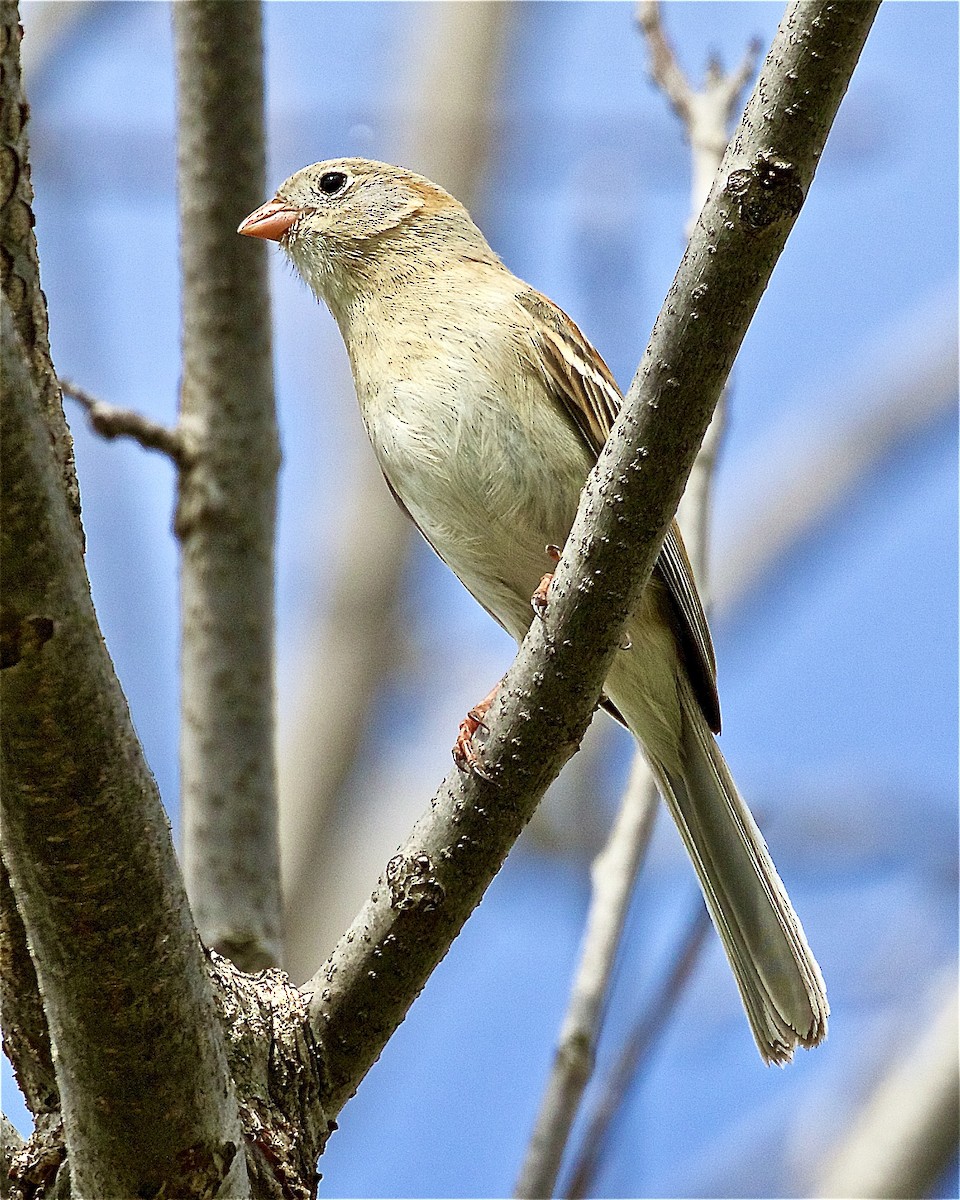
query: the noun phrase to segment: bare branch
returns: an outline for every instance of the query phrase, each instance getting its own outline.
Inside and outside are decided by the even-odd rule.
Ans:
[[[955,1154],[960,1136],[960,1083],[958,1079],[958,999],[956,983],[952,981],[932,1020],[905,1053],[895,1059],[832,1156],[816,1191],[817,1197],[881,1198],[902,1200],[929,1195]]]
[[[604,1083],[602,1092],[581,1142],[580,1150],[573,1165],[570,1181],[565,1193],[569,1200],[579,1200],[594,1193],[597,1169],[603,1157],[610,1128],[643,1061],[673,1013],[697,962],[711,926],[706,908],[698,898],[697,906],[677,947],[673,961],[647,1011],[635,1025],[620,1052]]]
[[[636,754],[622,805],[606,845],[593,863],[591,901],[577,971],[554,1058],[554,1062],[514,1194],[519,1197],[552,1197],[566,1144],[586,1086],[593,1072],[597,1041],[626,915],[638,869],[647,849],[659,801],[650,771],[641,755]]]
[[[638,0],[636,8],[636,22],[647,43],[650,53],[650,77],[667,97],[678,117],[688,126],[690,119],[690,107],[693,91],[680,66],[663,30],[660,14],[660,7],[657,0]]]
[[[534,622],[491,710],[483,760],[495,773],[494,783],[452,772],[374,889],[369,901],[314,981],[310,1014],[331,1058],[328,1109],[335,1113],[356,1088],[484,892],[548,784],[579,743],[596,703],[628,613],[636,607],[733,360],[812,180],[822,148],[876,12],[877,3],[803,0],[789,7],[713,193],[701,216],[614,429],[587,484],[576,520],[555,575],[545,619]]]
[[[693,166],[691,219],[688,228],[688,236],[699,212],[708,196],[727,145],[729,124],[735,114],[741,93],[755,72],[760,45],[756,39],[752,42],[738,68],[733,73],[726,74],[716,58],[709,63],[702,90],[695,89],[685,77],[663,30],[658,0],[640,0],[637,7],[637,24],[649,48],[651,77],[664,93],[684,125],[691,145]]]
[[[118,407],[98,399],[70,380],[60,378],[59,382],[63,395],[74,400],[84,408],[95,431],[103,437],[110,439],[123,436],[132,438],[145,448],[161,451],[170,457],[176,465],[181,465],[184,453],[183,440],[178,429],[165,426],[133,410]]]
[[[3,796],[4,858],[32,951],[56,1057],[73,1188],[77,1195],[185,1194],[196,1175],[183,1155],[190,1148],[196,1170],[235,1195],[244,1178],[239,1123],[211,992],[176,862],[168,824],[97,625],[74,522],[22,343],[4,299],[2,336],[3,502],[4,647]]]
[[[3,199],[0,214],[0,246],[2,290],[30,362],[34,385],[37,389],[73,515],[76,536],[82,540],[79,490],[75,471],[72,439],[63,417],[59,387],[50,359],[46,303],[40,285],[36,240],[33,231],[33,196],[27,139],[28,105],[21,84],[20,56],[21,36],[18,7],[14,0],[4,0],[0,9],[0,110],[4,116],[0,124],[0,195]]]
[[[18,910],[5,864],[0,861],[0,1010],[3,1016],[3,1049],[11,1064],[29,1110],[35,1116],[60,1110],[60,1097],[54,1068],[49,1032],[40,994],[36,971],[30,954],[22,919]]]
[[[4,114],[3,298],[0,302],[0,376],[3,380],[0,560],[4,582],[2,622],[3,677],[2,772],[3,861],[26,936],[52,1044],[74,1195],[183,1195],[202,1176],[228,1196],[243,1192],[245,1176],[237,1112],[205,964],[188,909],[166,819],[107,653],[90,598],[71,449],[47,340],[47,320],[34,237],[25,118],[29,110],[19,85],[19,27],[16,4],[2,4],[0,106]],[[43,1183],[47,1195],[61,1194],[49,1174],[57,1175],[63,1143],[44,1056],[45,1033],[32,1015],[24,1032],[35,1044],[33,1082],[23,1081],[27,1097],[36,1107],[37,1129],[19,1164],[38,1140],[52,1136]],[[24,972],[19,924],[9,922],[9,893],[3,900],[6,946],[20,962],[13,980],[25,986],[12,1015],[20,1018],[35,1001],[34,985]]]
[[[657,795],[647,764],[638,750],[619,818],[611,831],[607,845],[594,864],[591,902],[579,966],[550,1076],[515,1192],[519,1197],[553,1196],[563,1154],[593,1065],[616,956],[635,880],[649,841]],[[715,61],[708,68],[708,95],[718,98],[712,108],[688,86],[662,30],[657,2],[638,4],[637,20],[650,45],[654,80],[665,90],[688,129],[692,147],[691,230],[707,196],[699,194],[705,177],[714,180],[727,145],[726,125],[743,84],[726,78]],[[700,449],[678,509],[678,517],[705,606],[711,484],[724,423],[725,387]],[[712,134],[717,119],[722,122],[723,139],[701,137],[705,116]],[[756,48],[745,59],[739,74],[753,67]]]
[[[4,1114],[0,1114],[0,1194],[5,1200],[9,1193],[9,1177],[13,1156],[23,1148],[25,1144],[24,1140],[10,1120]]]
[[[220,0],[188,0],[173,6],[178,72],[178,156],[183,297],[183,373],[180,426],[188,452],[180,475],[175,528],[181,543],[182,673],[181,770],[185,877],[202,939],[249,971],[279,962],[280,955],[280,894],[274,741],[274,536],[279,446],[274,411],[265,249],[253,240],[234,236],[241,216],[261,202],[265,186],[261,6]]]

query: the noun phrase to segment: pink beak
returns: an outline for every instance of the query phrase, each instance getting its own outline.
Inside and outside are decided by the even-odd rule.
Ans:
[[[274,199],[262,205],[243,220],[239,226],[237,232],[244,235],[277,241],[286,233],[301,214],[300,210],[278,199]]]

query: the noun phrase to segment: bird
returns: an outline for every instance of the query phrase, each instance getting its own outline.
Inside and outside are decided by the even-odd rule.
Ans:
[[[434,550],[479,602],[519,643],[549,596],[549,575],[573,523],[581,490],[615,422],[623,397],[600,354],[561,308],[510,272],[460,202],[428,178],[392,164],[348,156],[312,164],[289,176],[271,199],[242,220],[238,233],[277,242],[309,288],[330,310],[342,334],[364,423],[388,489]],[[602,702],[636,737],[684,843],[735,978],[754,1039],[765,1063],[786,1064],[798,1046],[815,1047],[826,1035],[829,1009],[823,977],[753,816],[740,794],[714,737],[721,727],[716,665],[711,637],[679,528],[673,521],[605,681]],[[486,773],[472,741],[496,689],[463,723],[453,752],[461,769]]]

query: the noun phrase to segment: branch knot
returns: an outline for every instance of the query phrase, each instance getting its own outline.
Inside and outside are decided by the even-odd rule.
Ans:
[[[799,174],[795,165],[758,153],[750,167],[732,172],[726,181],[726,191],[736,205],[740,219],[749,229],[762,230],[781,220],[792,220],[799,212],[804,200],[804,190],[799,181]]]

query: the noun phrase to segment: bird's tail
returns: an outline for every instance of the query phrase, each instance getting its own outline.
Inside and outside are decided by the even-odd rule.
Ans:
[[[681,740],[682,768],[670,769],[648,756],[654,775],[694,865],[710,913],[732,967],[755,1040],[765,1061],[780,1064],[790,1061],[796,1046],[814,1047],[826,1036],[829,1009],[823,978],[758,827],[741,796],[686,679],[679,686],[684,725]]]

